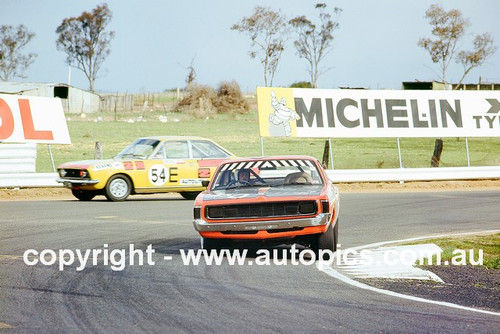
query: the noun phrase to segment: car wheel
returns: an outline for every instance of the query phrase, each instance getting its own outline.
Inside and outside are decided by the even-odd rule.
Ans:
[[[182,192],[180,193],[182,197],[188,200],[194,200],[200,192]]]
[[[201,248],[204,249],[205,249],[210,252],[212,250],[220,251],[223,247],[224,245],[222,241],[218,239],[209,238],[205,238],[201,237]]]
[[[73,196],[82,201],[88,201],[92,200],[95,196],[96,195],[94,192],[81,190],[74,189],[70,190],[72,191]]]
[[[105,191],[105,195],[108,200],[113,201],[123,201],[128,197],[131,192],[131,183],[129,179],[125,176],[121,175],[113,175],[109,180],[106,186]]]
[[[334,227],[334,241],[333,250],[334,252],[337,251],[338,239],[338,232],[339,220],[338,218]]]
[[[319,258],[321,250],[329,250],[334,253],[336,247],[335,243],[335,239],[334,232],[333,221],[324,233],[320,234],[317,238],[313,243],[312,248],[315,253],[317,261]],[[329,256],[325,253],[323,256],[323,260],[327,260]]]

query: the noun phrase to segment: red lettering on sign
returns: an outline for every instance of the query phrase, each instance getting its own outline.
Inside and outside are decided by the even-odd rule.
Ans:
[[[210,176],[210,169],[208,168],[199,168],[198,171],[198,177],[201,178],[209,178]]]
[[[6,139],[11,136],[14,130],[14,120],[11,109],[10,108],[8,104],[2,99],[0,99],[0,120],[1,118],[0,127],[0,140]]]
[[[25,139],[32,140],[53,140],[53,135],[52,131],[43,131],[35,130],[31,111],[28,99],[19,99],[18,101],[20,109],[20,113],[22,121],[24,131]]]

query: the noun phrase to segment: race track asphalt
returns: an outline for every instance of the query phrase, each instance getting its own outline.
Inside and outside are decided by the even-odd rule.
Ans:
[[[131,197],[127,202],[114,203],[98,198],[88,203],[74,200],[0,201],[0,331],[26,333],[40,332],[163,333],[207,333],[342,332],[442,332],[494,333],[500,330],[500,316],[472,312],[397,298],[357,288],[325,274],[314,265],[292,265],[291,261],[281,265],[257,265],[256,258],[251,258],[253,265],[206,264],[184,265],[179,252],[199,249],[199,238],[192,226],[192,202],[175,196],[166,197]],[[500,191],[455,192],[385,193],[341,194],[340,229],[340,244],[345,248],[377,242],[438,234],[499,229]],[[156,264],[130,265],[130,256],[123,270],[115,270],[101,257],[95,265],[90,262],[79,272],[76,263],[59,270],[57,256],[55,265],[26,265],[23,256],[27,250],[43,251],[100,249],[103,253],[129,249],[130,245],[145,252],[149,244],[155,251],[151,258]],[[26,260],[32,261],[37,257],[32,253]],[[68,252],[63,258],[69,260]]]

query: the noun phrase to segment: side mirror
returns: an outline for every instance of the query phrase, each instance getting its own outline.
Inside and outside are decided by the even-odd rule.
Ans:
[[[208,187],[210,181],[208,180],[202,180],[201,185],[202,183],[202,186],[206,188],[207,187]]]

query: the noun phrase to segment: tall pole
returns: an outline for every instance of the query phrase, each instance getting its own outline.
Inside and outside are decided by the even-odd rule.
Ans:
[[[402,158],[401,151],[400,143],[400,139],[398,136],[397,141],[398,152],[399,162],[400,168],[403,168]]]
[[[51,148],[51,146],[52,145],[48,144],[48,149],[51,162],[53,170],[53,172],[56,172],[56,169],[53,156]]]
[[[465,137],[466,154],[467,160],[467,166],[469,167],[471,166],[470,163],[469,146],[468,143],[468,139],[469,138]]]

